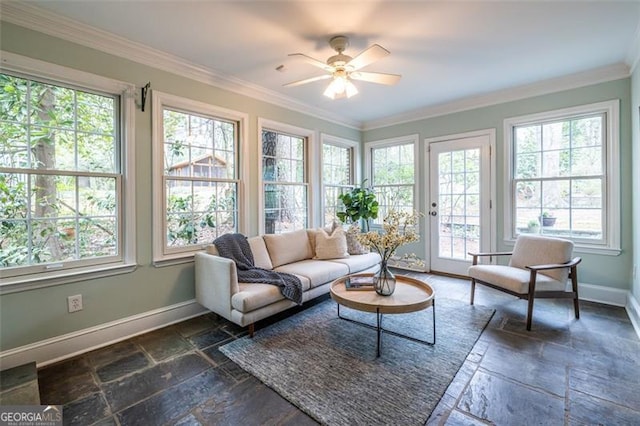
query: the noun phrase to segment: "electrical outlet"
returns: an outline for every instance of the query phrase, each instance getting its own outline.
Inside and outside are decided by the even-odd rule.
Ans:
[[[70,313],[80,311],[84,308],[83,307],[82,295],[72,295],[74,296],[70,296],[67,298],[68,304],[68,312]]]

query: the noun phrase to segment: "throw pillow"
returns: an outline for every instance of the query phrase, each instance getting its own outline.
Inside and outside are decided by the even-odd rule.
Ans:
[[[351,255],[357,255],[366,254],[370,252],[369,247],[363,245],[357,240],[357,236],[360,232],[359,227],[355,226],[351,226],[348,230],[346,234],[347,245],[348,253]]]
[[[339,223],[334,220],[333,222],[327,225],[323,228],[307,229],[308,237],[311,248],[313,253],[312,258],[316,258],[315,250],[316,242],[316,234],[321,232],[324,230],[327,234],[331,235],[337,227],[340,227]]]
[[[324,260],[349,257],[349,252],[348,254],[346,236],[342,228],[338,227],[330,234],[323,229],[316,233],[316,243],[315,247],[316,255],[316,259]]]

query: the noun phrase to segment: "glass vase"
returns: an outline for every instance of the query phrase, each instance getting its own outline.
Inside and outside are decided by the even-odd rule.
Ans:
[[[392,295],[395,290],[396,284],[396,279],[393,273],[388,269],[387,262],[382,261],[380,265],[380,270],[374,274],[374,288],[377,294],[384,296],[388,296]]]

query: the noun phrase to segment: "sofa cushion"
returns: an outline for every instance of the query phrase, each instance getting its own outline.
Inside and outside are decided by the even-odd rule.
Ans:
[[[476,265],[469,267],[468,272],[469,276],[478,280],[490,283],[512,291],[519,294],[527,294],[529,290],[530,271],[514,267],[501,265]],[[536,291],[564,291],[566,286],[566,280],[564,283],[542,274],[537,274],[536,281]]]
[[[369,247],[363,245],[358,241],[357,236],[360,232],[359,226],[353,223],[346,232],[347,248],[349,255],[359,255],[369,253],[370,251]]]
[[[311,258],[315,258],[316,254],[315,252],[316,238],[316,233],[323,231],[323,230],[329,234],[331,234],[336,228],[340,226],[339,222],[333,221],[332,223],[322,228],[308,229],[307,230],[308,239],[309,241],[312,254]]]
[[[254,259],[254,266],[265,269],[273,269],[273,266],[263,238],[259,236],[248,238],[248,240]]]
[[[374,252],[365,254],[357,255],[352,255],[347,258],[341,259],[332,259],[328,262],[333,262],[340,263],[346,265],[349,269],[350,274],[359,272],[370,268],[380,263],[381,259],[380,254]]]
[[[239,283],[239,292],[235,293],[231,298],[231,304],[233,308],[241,312],[246,313],[274,303],[284,299],[278,286],[269,284],[249,283]],[[310,289],[310,283],[309,279],[303,276],[298,276],[301,280],[303,292]]]
[[[309,278],[311,289],[320,285],[325,284],[349,273],[349,269],[347,265],[332,261],[318,260],[304,260],[294,263],[280,266],[275,268],[276,271],[281,272],[285,272],[294,274],[298,276],[303,276]]]
[[[263,236],[271,261],[273,268],[286,264],[302,260],[309,259],[312,257],[311,249],[307,235],[307,231],[304,229],[296,231],[279,234],[268,234]]]
[[[345,233],[343,229],[337,226],[331,233],[328,233],[323,229],[315,234],[315,259],[321,260],[343,258],[350,257],[347,248],[347,242]]]
[[[261,236],[256,236],[248,238],[248,242],[250,246],[254,259],[254,265],[261,268],[268,269],[274,269],[272,264],[263,239]],[[207,253],[212,255],[219,256],[219,252],[214,244],[210,244],[205,249]]]

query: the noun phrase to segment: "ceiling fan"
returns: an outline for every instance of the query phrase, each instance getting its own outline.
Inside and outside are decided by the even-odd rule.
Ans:
[[[328,58],[326,62],[320,61],[302,53],[293,53],[288,56],[302,59],[311,64],[326,71],[326,74],[295,81],[284,85],[284,87],[293,87],[321,80],[333,79],[323,94],[332,99],[349,98],[359,92],[351,80],[357,80],[388,85],[393,85],[399,81],[402,75],[359,71],[364,67],[390,54],[390,52],[378,44],[374,44],[356,56],[352,57],[343,53],[348,46],[348,37],[339,35],[331,38],[328,43],[338,54]]]

